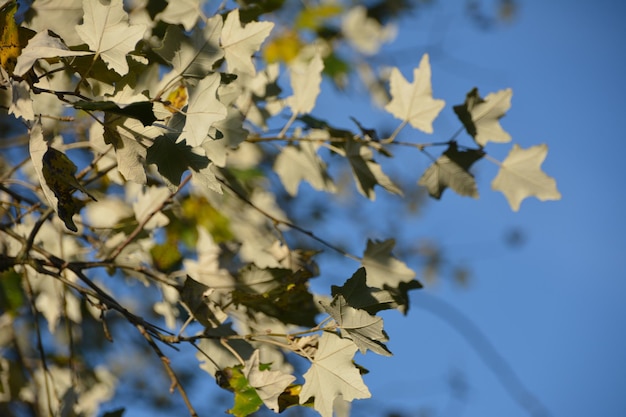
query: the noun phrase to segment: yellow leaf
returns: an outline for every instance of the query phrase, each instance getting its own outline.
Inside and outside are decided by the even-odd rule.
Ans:
[[[19,39],[19,30],[15,20],[15,14],[18,7],[16,1],[11,1],[4,6],[0,11],[0,65],[10,74],[12,74],[15,66],[17,58],[20,54],[21,50]]]
[[[289,31],[271,40],[266,46],[263,51],[265,60],[269,63],[281,61],[287,63],[291,62],[295,58],[296,58],[303,45],[297,33]]]
[[[315,30],[323,25],[324,21],[336,16],[342,12],[341,6],[332,4],[322,4],[317,6],[303,9],[298,16],[296,20],[296,27],[306,29]]]
[[[187,88],[182,84],[181,84],[167,96],[167,100],[169,103],[168,109],[170,112],[175,113],[183,108],[187,103],[188,99]]]

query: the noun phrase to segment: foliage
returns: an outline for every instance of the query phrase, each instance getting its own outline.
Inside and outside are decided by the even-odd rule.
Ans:
[[[354,357],[356,350],[390,356],[381,310],[409,310],[409,291],[421,288],[414,271],[394,255],[395,239],[365,242],[362,256],[353,255],[292,221],[286,213],[305,183],[332,199],[344,192],[330,169],[348,168],[359,193],[373,201],[378,187],[399,197],[405,193],[383,170],[380,158],[393,158],[393,148],[418,149],[433,161],[418,182],[436,199],[448,188],[463,196],[479,197],[471,166],[486,158],[501,165],[492,187],[503,193],[514,211],[527,196],[547,200],[560,198],[554,181],[539,169],[548,149],[544,144],[524,150],[516,144],[502,164],[487,155],[487,142],[506,143],[512,139],[499,123],[510,106],[510,88],[481,97],[475,88],[453,109],[474,144],[461,146],[454,137],[442,143],[400,142],[396,137],[408,125],[428,135],[446,102],[433,96],[429,56],[424,53],[409,82],[396,67],[379,73],[370,94],[378,94],[377,86],[389,82],[389,97],[383,107],[391,119],[400,119],[396,130],[386,138],[355,117],[355,129],[337,128],[313,115],[325,76],[341,89],[355,80],[360,67],[349,56],[373,56],[395,33],[391,19],[397,11],[384,9],[385,1],[368,9],[345,2],[313,4],[294,9],[281,1],[241,2],[213,9],[201,2],[66,0],[62,15],[46,0],[36,0],[19,12],[15,1],[4,2],[0,11],[0,83],[5,122],[17,135],[1,139],[11,146],[0,160],[0,245],[0,402],[3,415],[18,415],[23,405],[37,415],[88,416],[100,413],[100,405],[113,396],[118,380],[113,367],[79,353],[96,350],[104,359],[104,340],[115,340],[134,327],[148,349],[158,357],[192,416],[196,414],[171,359],[179,348],[195,347],[199,366],[235,397],[230,413],[243,417],[265,406],[276,413],[298,405],[312,407],[325,417],[330,417],[337,404],[371,396]],[[331,250],[360,263],[360,268],[341,286],[332,286],[330,297],[312,292],[310,281],[325,271],[318,262],[320,249]],[[270,181],[276,175],[290,198],[279,197],[283,190]],[[432,157],[427,148],[445,146],[440,157]],[[291,362],[307,363],[304,373]],[[122,415],[124,410],[111,410],[104,415]],[[310,239],[302,244],[293,234]]]

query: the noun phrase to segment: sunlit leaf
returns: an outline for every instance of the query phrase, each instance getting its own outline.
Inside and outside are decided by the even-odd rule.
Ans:
[[[460,195],[478,198],[478,192],[474,177],[469,171],[470,167],[478,160],[484,156],[484,152],[480,150],[469,149],[460,151],[454,141],[449,147],[423,174],[419,180],[418,184],[427,188],[430,195],[435,198],[439,199],[445,189],[449,187]]]
[[[200,0],[170,0],[164,10],[155,17],[165,22],[173,24],[181,24],[186,31],[191,31],[195,25],[201,13],[201,4]]]
[[[431,71],[428,54],[424,54],[418,67],[413,71],[414,79],[411,84],[405,79],[397,68],[393,68],[390,77],[390,87],[392,99],[385,107],[385,109],[399,119],[408,122],[414,127],[426,133],[433,133],[432,123],[446,103],[440,99],[433,99],[432,94],[431,75]]]
[[[523,200],[528,197],[533,196],[542,201],[551,200],[559,200],[561,196],[560,192],[557,190],[556,181],[541,170],[541,165],[547,155],[548,149],[547,145],[543,144],[524,149],[515,144],[506,159],[501,163],[499,172],[492,182],[493,189],[504,193],[513,211],[518,211]]]
[[[508,89],[502,90],[488,95],[483,100],[480,96],[476,87],[467,94],[465,104],[454,106],[454,110],[468,132],[480,146],[484,146],[490,141],[500,143],[505,143],[510,141],[511,137],[507,132],[503,130],[498,120],[503,117],[511,105],[512,90]]]
[[[235,73],[241,73],[253,75],[257,72],[251,58],[253,54],[259,50],[261,45],[271,31],[274,25],[272,22],[249,22],[244,27],[240,21],[238,9],[234,9],[227,16],[225,20],[221,35],[221,45],[224,50],[228,72]]]
[[[129,68],[126,59],[127,54],[135,49],[137,42],[142,39],[146,26],[138,24],[129,25],[128,16],[124,10],[122,0],[111,0],[108,4],[100,1],[84,0],[83,5],[84,10],[83,23],[77,26],[76,30],[81,39],[85,42],[96,55],[101,57],[107,66],[121,75],[127,74]]]
[[[347,401],[358,399],[369,398],[371,395],[360,374],[353,362],[353,357],[358,348],[353,341],[341,338],[335,334],[325,331],[319,341],[319,347],[312,361],[311,367],[304,375],[305,381],[300,396],[300,403],[303,404],[313,396],[314,408],[324,417],[332,417],[333,405],[334,400],[340,396]]]
[[[415,276],[415,272],[407,267],[405,263],[397,259],[392,255],[392,251],[395,245],[395,239],[390,239],[383,241],[374,241],[368,240],[366,249],[362,259],[362,264],[365,268],[367,272],[367,283],[373,287],[384,288],[387,286],[394,288],[398,287],[400,283],[407,283],[413,280]]]
[[[383,328],[383,318],[369,314],[367,311],[353,307],[347,303],[345,298],[341,295],[335,295],[331,302],[323,302],[321,303],[325,310],[336,322],[341,332],[342,337],[346,337],[354,341],[361,353],[365,354],[368,349],[378,354],[391,357],[391,353],[383,343],[389,340],[387,335]]]
[[[297,195],[299,183],[303,180],[307,181],[313,188],[330,192],[335,192],[335,186],[328,174],[326,165],[319,157],[317,153],[318,146],[311,142],[302,142],[298,145],[286,146],[282,150],[275,162],[274,169],[280,178],[288,193],[293,196]]]
[[[23,49],[21,54],[17,59],[17,63],[15,67],[14,73],[21,76],[25,74],[35,63],[39,59],[90,55],[92,52],[80,51],[73,51],[68,48],[61,39],[51,36],[46,30],[38,33],[28,42],[27,46]]]
[[[320,91],[320,87],[322,79],[323,62],[320,55],[316,54],[309,62],[295,61],[289,67],[290,80],[293,93],[291,97],[287,98],[287,102],[293,113],[300,114],[306,114],[312,111]]]
[[[282,372],[265,369],[261,369],[260,357],[259,350],[255,350],[252,356],[246,362],[243,372],[246,376],[251,386],[255,389],[257,394],[266,406],[275,412],[279,412],[279,397],[296,378],[292,375],[286,374]]]

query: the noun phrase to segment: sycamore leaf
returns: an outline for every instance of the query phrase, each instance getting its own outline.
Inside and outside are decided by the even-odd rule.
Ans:
[[[340,329],[342,336],[351,339],[357,346],[362,354],[365,354],[368,349],[378,354],[391,357],[391,353],[383,343],[389,340],[387,335],[383,328],[383,318],[371,315],[364,310],[358,309],[350,306],[342,295],[335,295],[330,303],[326,302],[320,303],[326,311],[335,321]]]
[[[379,23],[379,21],[367,15],[368,9],[363,5],[357,5],[349,10],[343,19],[341,27],[342,33],[350,44],[351,44],[359,51],[368,55],[372,55],[378,52],[382,44],[393,40],[396,35],[396,28],[392,25],[384,26]]]
[[[29,150],[34,169],[37,174],[45,196],[48,202],[68,229],[75,232],[78,230],[72,218],[84,206],[83,202],[72,195],[75,190],[80,190],[94,200],[96,199],[73,177],[77,169],[71,160],[63,153],[49,146],[44,139],[40,123],[36,123],[31,130],[30,135]]]
[[[276,412],[279,412],[278,398],[296,378],[292,375],[287,374],[277,371],[271,371],[267,369],[261,371],[260,354],[258,348],[246,362],[243,373],[247,378],[249,382],[265,405],[270,409]]]
[[[253,54],[259,50],[262,43],[266,39],[275,24],[271,22],[251,22],[242,27],[240,20],[238,9],[233,9],[227,16],[225,20],[221,35],[221,45],[224,50],[228,73],[255,75],[256,71],[251,58]]]
[[[417,280],[413,280],[408,283],[401,283],[397,289],[389,288],[383,289],[367,286],[366,281],[366,271],[364,267],[360,267],[341,287],[335,286],[331,286],[331,295],[334,297],[341,294],[348,304],[355,308],[364,310],[373,315],[382,310],[391,309],[397,309],[405,314],[408,309],[408,291],[422,288],[422,286]]]
[[[96,111],[100,111],[132,118],[139,120],[144,126],[148,126],[157,120],[157,119],[153,111],[153,103],[147,100],[128,104],[122,104],[111,101],[78,101],[72,104],[74,108],[82,110]]]
[[[226,368],[220,371],[218,378],[220,385],[234,392],[234,406],[226,412],[237,417],[246,417],[255,412],[260,408],[263,403],[256,390],[251,385],[240,365],[239,366]]]
[[[218,326],[226,320],[227,316],[215,301],[211,299],[211,294],[215,291],[206,285],[195,280],[188,275],[186,279],[183,287],[180,291],[180,300],[187,308],[189,313],[200,323],[207,328],[214,328]]]
[[[341,338],[334,333],[324,332],[319,341],[319,346],[309,369],[304,375],[305,382],[300,393],[300,405],[304,403],[314,396],[314,408],[324,417],[332,417],[333,405],[335,398],[340,397],[347,401],[372,397],[359,372],[353,361],[353,357],[356,352],[357,347],[352,340]]]
[[[373,201],[375,198],[374,186],[379,185],[389,192],[395,194],[402,195],[402,190],[392,182],[390,178],[383,172],[381,166],[374,161],[372,150],[365,145],[355,141],[349,140],[345,145],[345,154],[351,166],[355,178],[358,191],[363,195]]]
[[[474,177],[469,171],[472,164],[484,156],[484,152],[481,150],[467,149],[469,150],[459,151],[455,142],[452,142],[449,147],[423,174],[418,183],[418,184],[427,188],[430,195],[438,200],[448,186],[458,194],[464,196],[470,196],[474,198],[478,198],[478,193]]]
[[[49,30],[60,36],[66,45],[80,45],[82,42],[75,29],[76,25],[80,23],[83,15],[82,0],[38,0],[31,3],[31,9],[26,16],[29,23],[29,27],[37,32],[44,30]]]
[[[16,118],[21,118],[26,121],[35,121],[35,115],[33,107],[33,101],[31,97],[31,90],[29,84],[25,81],[16,81],[12,79],[10,80],[11,104],[8,110],[8,114],[13,114]]]
[[[181,142],[185,139],[189,146],[194,147],[200,146],[205,139],[207,139],[209,130],[212,124],[225,118],[227,114],[227,109],[217,98],[217,90],[220,84],[220,77],[218,73],[214,73],[201,80],[191,92],[189,98],[187,107],[183,112],[186,116],[183,131],[176,142]]]
[[[274,166],[275,170],[288,193],[292,196],[296,196],[300,182],[305,179],[311,186],[317,190],[324,190],[330,192],[335,192],[335,186],[327,172],[326,164],[320,159],[317,153],[318,146],[312,142],[303,142],[298,145],[291,145],[284,147],[276,159]]]
[[[414,69],[414,80],[411,84],[405,79],[397,68],[393,68],[390,78],[390,91],[392,98],[390,102],[385,106],[386,110],[396,117],[411,124],[415,128],[427,133],[433,133],[432,123],[444,106],[445,104],[444,100],[438,99],[433,99],[432,94],[431,75],[431,71],[428,54],[424,54],[417,69]]]
[[[137,42],[142,39],[145,31],[145,26],[140,24],[130,25],[127,13],[123,10],[123,0],[112,0],[108,3],[102,1],[84,0],[83,5],[84,12],[82,25],[76,26],[76,30],[81,39],[85,42],[96,55],[101,57],[108,67],[121,75],[127,75],[129,68],[126,59],[126,55],[135,49]]]
[[[82,51],[73,51],[68,48],[61,39],[51,36],[46,30],[38,33],[28,42],[27,46],[23,49],[21,54],[17,59],[17,63],[15,67],[14,73],[21,76],[28,72],[38,59],[89,55],[93,53]]]
[[[167,28],[167,31],[161,46],[155,50],[158,54],[171,64],[177,76],[199,78],[203,78],[213,70],[213,65],[225,55],[223,51],[219,46],[219,38],[223,24],[221,16],[216,15],[207,20],[206,24],[203,30],[197,28],[192,32],[191,37],[187,37],[183,31],[177,26],[171,25]]]
[[[509,203],[513,211],[518,211],[523,200],[530,196],[536,196],[540,201],[553,200],[559,200],[561,195],[557,188],[555,179],[545,174],[541,169],[541,165],[545,158],[548,150],[547,145],[543,144],[524,149],[515,144],[507,157],[500,165],[500,169],[497,175],[492,182],[492,189],[503,192]]]
[[[308,62],[304,62],[298,61],[291,64],[289,68],[290,79],[293,95],[287,98],[287,104],[291,107],[293,114],[305,114],[309,113],[313,110],[317,98],[320,92],[320,87],[322,79],[322,71],[324,67],[321,55],[317,54]]]
[[[174,0],[168,2],[167,6],[162,12],[158,14],[156,18],[168,23],[176,25],[181,23],[186,31],[191,31],[195,25],[200,15],[201,11],[200,0],[180,0],[172,1]]]
[[[215,192],[219,194],[223,194],[223,191],[221,185],[212,169],[214,165],[211,161],[207,166],[198,169],[191,167],[192,176],[194,180],[198,183],[204,188]]]
[[[468,132],[482,148],[490,141],[498,143],[505,143],[511,140],[510,135],[502,129],[498,119],[503,117],[511,105],[512,90],[508,89],[502,90],[488,95],[483,100],[480,96],[476,87],[467,94],[465,104],[454,106],[454,110]]]
[[[223,324],[216,328],[207,328],[203,333],[210,338],[202,338],[198,343],[198,350],[196,357],[200,363],[200,367],[210,375],[214,377],[222,370],[228,367],[234,367],[241,363],[238,358],[246,358],[252,355],[254,349],[245,339],[228,339],[229,350],[220,342],[220,338],[225,337],[231,337],[238,334],[232,328],[232,323]]]
[[[165,214],[160,211],[149,217],[154,211],[163,206],[165,202],[171,195],[170,191],[166,188],[153,186],[151,187],[145,187],[138,196],[137,200],[133,204],[133,209],[137,222],[141,223],[148,220],[144,227],[145,230],[150,230],[167,225],[169,223],[169,219]]]
[[[391,252],[395,244],[395,239],[390,239],[383,241],[372,241],[368,239],[367,246],[361,263],[365,268],[367,272],[367,283],[378,288],[384,288],[388,286],[392,288],[397,288],[400,283],[407,283],[413,280],[415,276],[415,272],[406,266],[406,264],[394,257]]]
[[[19,35],[19,29],[15,19],[15,14],[18,9],[18,4],[15,0],[4,3],[0,8],[0,67],[7,71],[7,73],[12,74],[16,64],[16,60],[20,54],[21,50]]]

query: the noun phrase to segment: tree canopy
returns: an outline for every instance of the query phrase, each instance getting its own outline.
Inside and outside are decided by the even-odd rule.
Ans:
[[[125,367],[149,354],[160,363],[191,416],[197,415],[184,386],[195,378],[208,378],[232,393],[231,415],[246,416],[264,407],[277,413],[304,405],[327,417],[353,400],[371,397],[354,354],[392,355],[380,311],[408,312],[411,292],[422,288],[416,272],[397,254],[394,236],[363,241],[361,253],[353,253],[317,232],[314,222],[302,223],[297,211],[312,194],[325,210],[356,190],[363,205],[383,192],[402,197],[421,186],[436,200],[447,190],[476,199],[480,194],[471,168],[482,162],[498,164],[499,170],[491,185],[516,212],[525,198],[560,199],[555,180],[540,169],[548,151],[545,143],[525,148],[515,144],[502,162],[489,155],[487,145],[501,146],[513,140],[500,122],[511,106],[512,90],[460,92],[458,102],[446,103],[433,89],[429,54],[420,54],[411,73],[371,60],[395,35],[394,23],[400,14],[423,6],[418,2],[373,2],[366,5],[345,1],[289,4],[282,1],[205,2],[201,1],[37,0],[22,6],[13,0],[3,2],[0,11],[0,94],[3,152],[0,159],[0,410],[3,415],[122,416],[123,410],[101,410],[125,378]],[[366,94],[397,127],[391,132],[381,131],[356,114],[345,113],[345,126],[316,117],[316,102],[326,89],[346,90],[357,84],[365,88]],[[430,160],[427,170],[410,180],[412,191],[384,172],[400,148]],[[358,264],[352,275],[321,292],[313,290],[311,281],[326,274],[325,252]],[[458,117],[458,131],[446,141],[430,142],[434,121],[443,110]],[[182,351],[194,353],[193,370],[175,364]],[[399,133],[413,130],[415,141],[400,141]]]

